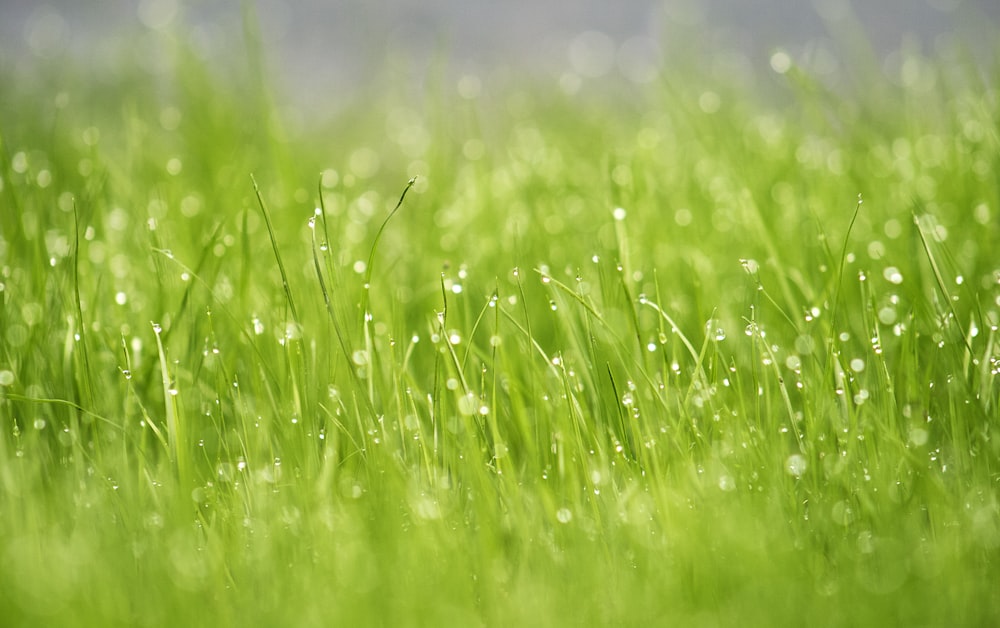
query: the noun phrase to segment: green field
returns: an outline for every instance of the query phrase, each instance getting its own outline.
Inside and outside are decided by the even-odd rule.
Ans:
[[[958,50],[900,52],[895,72],[860,64],[821,79],[780,52],[750,75],[706,57],[640,86],[615,76],[573,84],[529,74],[462,76],[443,61],[420,82],[395,65],[320,116],[291,109],[296,96],[279,87],[254,39],[223,62],[203,58],[184,38],[163,35],[155,69],[122,49],[112,70],[97,77],[73,58],[0,68],[0,624],[4,626],[648,626],[988,626],[1000,623],[1000,66],[971,61]]]

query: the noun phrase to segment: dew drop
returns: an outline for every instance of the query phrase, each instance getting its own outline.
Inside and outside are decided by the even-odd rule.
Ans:
[[[888,266],[883,271],[883,277],[888,281],[893,284],[898,285],[903,282],[903,276],[898,268],[894,266]]]
[[[793,454],[786,459],[785,466],[786,472],[796,478],[801,477],[805,472],[807,468],[807,461],[801,454]]]

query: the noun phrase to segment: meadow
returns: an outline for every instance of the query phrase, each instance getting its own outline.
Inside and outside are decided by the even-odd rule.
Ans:
[[[592,80],[432,71],[417,84],[397,65],[318,120],[289,107],[254,39],[221,68],[182,38],[162,38],[155,67],[122,53],[113,73],[94,78],[83,60],[59,59],[26,74],[0,67],[0,506],[0,623],[6,626],[250,626],[859,625],[984,626],[1000,623],[1000,96],[996,64],[975,63],[955,49],[899,52],[895,67],[859,65],[831,82],[780,51],[751,73],[706,58],[638,85],[618,76]]]

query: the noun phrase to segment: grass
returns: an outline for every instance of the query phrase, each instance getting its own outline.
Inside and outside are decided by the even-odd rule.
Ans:
[[[1000,187],[1000,110],[995,75],[951,57],[910,56],[900,82],[825,85],[797,67],[742,83],[680,70],[642,88],[604,78],[572,97],[545,83],[486,81],[478,98],[459,97],[449,79],[417,89],[403,81],[369,88],[326,120],[300,120],[269,95],[259,59],[224,77],[183,42],[162,40],[166,69],[152,75],[123,56],[109,81],[97,86],[69,60],[26,76],[4,67],[5,98],[0,103],[0,611],[7,625],[791,625],[991,625],[1000,620],[1000,382]]]

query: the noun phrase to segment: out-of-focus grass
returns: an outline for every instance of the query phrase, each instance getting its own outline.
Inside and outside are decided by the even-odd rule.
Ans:
[[[902,83],[832,90],[795,68],[738,88],[679,71],[643,88],[589,82],[575,97],[538,83],[440,82],[417,98],[398,85],[372,90],[325,122],[289,117],[257,72],[220,75],[183,44],[175,44],[165,73],[150,77],[125,60],[113,81],[96,86],[73,63],[30,77],[7,75],[0,113],[0,610],[8,625],[461,625],[645,624],[987,625],[999,619],[1000,506],[997,502],[1000,286],[998,163],[1000,140],[996,84],[967,65],[911,56]],[[376,235],[414,175],[402,207]]]

